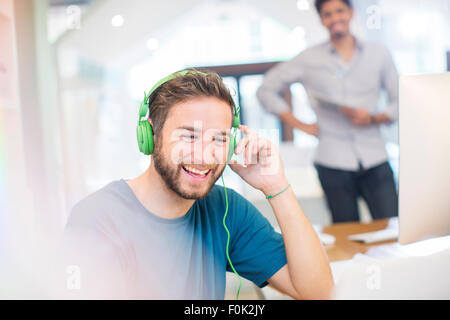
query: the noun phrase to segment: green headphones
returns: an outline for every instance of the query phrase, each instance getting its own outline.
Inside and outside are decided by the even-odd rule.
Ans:
[[[193,70],[185,70],[176,72],[158,81],[147,94],[144,91],[144,99],[141,103],[139,111],[139,118],[136,130],[138,146],[140,151],[146,155],[152,154],[154,150],[154,141],[152,128],[148,118],[146,118],[149,111],[149,98],[155,90],[165,83],[179,76],[183,76],[189,73],[196,73],[206,75],[206,73]],[[230,160],[234,153],[236,145],[236,137],[237,129],[240,124],[239,110],[240,108],[233,105],[235,111],[233,117],[232,134],[227,158],[227,162]]]

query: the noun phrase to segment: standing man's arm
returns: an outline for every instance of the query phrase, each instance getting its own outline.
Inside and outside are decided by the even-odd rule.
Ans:
[[[380,86],[385,89],[388,95],[388,104],[383,112],[373,115],[371,115],[365,108],[356,109],[343,106],[340,109],[341,112],[347,115],[353,124],[361,126],[394,122],[398,120],[398,74],[393,60],[391,55],[387,49],[383,48],[383,63],[381,73],[381,81]]]
[[[394,122],[398,120],[398,73],[395,64],[391,55],[389,51],[385,48],[385,53],[382,74],[381,85],[386,91],[388,95],[388,104],[385,110],[380,114],[374,116],[376,123],[390,122]]]
[[[264,109],[269,112],[276,115],[284,122],[293,127],[301,130],[309,134],[317,136],[318,129],[316,124],[307,124],[297,119],[293,114],[289,106],[282,96],[284,90],[290,88],[291,84],[302,81],[304,67],[302,63],[302,56],[297,56],[292,60],[285,62],[279,64],[267,72],[264,78],[263,84],[257,89],[257,97]]]
[[[235,161],[230,161],[230,167],[251,186],[263,192],[266,196],[275,195],[269,201],[281,229],[286,252],[287,264],[272,276],[268,281],[270,285],[294,298],[301,299],[327,299],[332,298],[333,280],[331,271],[326,253],[312,226],[301,208],[291,187],[286,188],[289,184],[284,172],[280,156],[276,147],[269,141],[256,135],[252,130],[245,126],[240,126],[241,131],[247,135],[239,141],[235,153],[239,154],[243,152],[246,166],[242,166]]]

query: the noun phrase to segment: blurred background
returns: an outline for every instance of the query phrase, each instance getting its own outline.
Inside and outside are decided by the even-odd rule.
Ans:
[[[13,256],[20,267],[30,254],[41,255],[42,241],[50,242],[61,234],[71,208],[79,200],[113,180],[133,178],[141,174],[149,165],[151,159],[139,153],[135,136],[139,102],[156,81],[170,73],[188,67],[207,67],[221,74],[241,108],[242,124],[271,133],[270,138],[279,144],[286,171],[302,206],[312,223],[326,225],[331,221],[312,161],[317,142],[316,138],[282,124],[276,117],[267,113],[259,104],[255,94],[265,72],[277,63],[291,58],[306,48],[328,39],[328,33],[321,25],[312,0],[129,0],[0,0],[0,259]],[[400,75],[448,71],[450,60],[450,0],[354,0],[356,15],[352,26],[354,34],[364,39],[380,42],[390,49]],[[276,225],[275,220],[262,194],[250,189],[228,168],[224,173],[227,186],[239,191],[251,201]],[[292,85],[286,96],[297,118],[312,124],[315,120],[302,85]],[[398,148],[397,125],[383,128],[392,167],[398,173]],[[362,204],[362,221],[370,220]]]

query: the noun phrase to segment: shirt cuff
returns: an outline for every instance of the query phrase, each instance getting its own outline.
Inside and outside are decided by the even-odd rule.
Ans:
[[[398,109],[397,105],[388,105],[386,109],[383,112],[387,114],[390,121],[390,122],[394,122],[398,120]]]

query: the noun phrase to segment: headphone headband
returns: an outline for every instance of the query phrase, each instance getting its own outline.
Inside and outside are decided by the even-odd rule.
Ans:
[[[159,80],[151,89],[147,95],[144,90],[144,99],[141,103],[139,114],[140,116],[139,121],[141,118],[146,116],[149,108],[149,99],[152,94],[161,86],[165,83],[180,76],[183,76],[192,73],[200,74],[205,76],[208,74],[202,71],[192,70],[181,70],[183,71],[178,71],[167,76]],[[233,123],[232,127],[238,128],[240,123],[240,107],[235,105],[233,101],[233,107],[234,111],[233,118]]]

